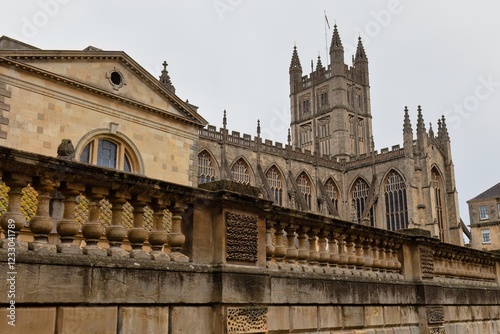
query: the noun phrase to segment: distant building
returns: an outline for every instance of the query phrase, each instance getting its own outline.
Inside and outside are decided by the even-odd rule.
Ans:
[[[226,179],[259,187],[263,197],[273,200],[275,205],[322,214],[393,231],[410,227],[419,227],[430,231],[432,236],[446,242],[462,245],[463,240],[449,134],[444,117],[437,121],[437,133],[430,127],[427,131],[420,105],[416,111],[416,130],[412,128],[408,108],[402,114],[403,146],[397,145],[376,152],[373,141],[368,59],[360,38],[352,66],[344,64],[344,49],[336,25],[331,42],[329,60],[326,67],[318,56],[316,67],[309,75],[304,74],[296,46],[293,51],[289,70],[290,84],[291,126],[286,144],[273,143],[260,137],[260,124],[255,136],[228,131],[225,113],[222,130],[208,126],[196,107],[178,98],[167,71],[166,63],[158,81],[125,53],[89,47],[81,51],[41,50],[4,36],[0,40],[0,145],[53,156],[62,140],[72,140],[76,160],[190,186],[221,179]]]
[[[470,219],[471,235],[471,247],[476,249],[487,250],[500,250],[500,182],[494,186],[468,201]]]

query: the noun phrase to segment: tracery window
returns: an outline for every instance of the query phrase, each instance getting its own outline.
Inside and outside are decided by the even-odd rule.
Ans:
[[[407,196],[406,193],[406,185],[403,179],[399,173],[392,171],[387,177],[385,185],[385,199],[386,219],[387,229],[392,231],[407,228],[408,224]]]
[[[208,152],[204,151],[198,155],[198,172],[199,184],[216,181],[215,180],[215,176],[213,164],[212,160]]]
[[[439,231],[439,236],[440,240],[444,241],[444,229],[443,222],[444,224],[443,213],[443,204],[444,200],[443,195],[443,185],[441,177],[438,171],[433,167],[431,174],[431,184],[433,192],[434,202],[434,209],[435,219],[438,225]]]
[[[242,160],[244,159],[239,159],[233,166],[231,170],[232,170],[233,176],[234,181],[239,183],[248,184],[250,183],[250,178],[247,164]]]
[[[324,186],[327,196],[331,199],[334,206],[337,211],[338,209],[338,191],[336,186],[331,178],[329,178],[326,182]]]
[[[304,198],[309,210],[311,209],[312,188],[310,180],[304,172],[302,172],[299,176],[296,181],[300,192],[301,192]]]
[[[354,210],[354,219],[358,223],[362,223],[364,209],[368,199],[369,186],[364,180],[360,178],[355,183],[352,189],[352,210]],[[374,209],[375,208],[371,207],[367,218],[369,219],[371,226],[374,226]]]
[[[283,185],[281,174],[275,165],[267,171],[266,175],[267,181],[273,195],[273,198],[276,204],[282,206],[283,204],[282,198],[283,196],[283,192],[282,183]]]

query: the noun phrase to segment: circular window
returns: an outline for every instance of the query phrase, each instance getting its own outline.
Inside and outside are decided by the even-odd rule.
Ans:
[[[110,76],[110,79],[113,84],[118,86],[122,84],[122,78],[119,72],[113,71]]]

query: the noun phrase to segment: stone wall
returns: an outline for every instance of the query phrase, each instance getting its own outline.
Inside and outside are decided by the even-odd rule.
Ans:
[[[252,187],[225,181],[206,185],[203,190],[69,161],[0,147],[0,169],[3,181],[8,187],[9,204],[0,219],[0,280],[8,283],[0,285],[0,332],[27,333],[215,333],[340,333],[390,334],[443,333],[497,333],[500,329],[500,257],[494,254],[439,242],[426,231],[414,229],[398,233],[340,220],[328,216],[273,206],[270,201],[258,197],[259,191]],[[28,222],[21,210],[23,191],[29,184],[37,193],[36,214]],[[89,199],[88,220],[80,227],[75,218],[77,197],[83,194]],[[105,227],[99,219],[99,205],[104,197],[111,203],[111,222]],[[127,201],[133,208],[133,227],[123,225],[123,206]],[[61,200],[65,206],[62,215],[57,221],[51,215],[50,202]],[[153,228],[145,230],[144,206],[149,206],[153,212]],[[171,212],[171,229],[167,231],[163,223],[165,208]],[[53,197],[56,189],[64,198]]]

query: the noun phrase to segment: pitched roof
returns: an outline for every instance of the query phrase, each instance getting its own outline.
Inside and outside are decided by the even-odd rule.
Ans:
[[[45,77],[54,78],[60,81],[90,90],[95,89],[82,82],[77,82],[74,80],[43,70],[25,61],[31,59],[40,59],[44,60],[53,59],[91,59],[114,60],[119,61],[134,72],[146,82],[149,84],[152,89],[158,92],[166,98],[183,112],[185,117],[179,119],[190,122],[202,127],[209,123],[198,113],[195,107],[187,103],[182,100],[123,51],[103,51],[95,47],[89,46],[84,51],[66,50],[41,50],[36,48],[30,49],[10,48],[0,49],[0,64],[11,64],[22,70],[26,70]],[[128,99],[104,92],[99,91],[100,94],[108,95],[114,98],[125,100],[129,103]],[[1,36],[0,41],[13,41],[23,43],[6,36]],[[155,110],[162,114],[168,115],[170,114],[163,110]],[[177,118],[180,118],[174,115],[169,115]]]
[[[39,50],[39,49],[33,46],[7,36],[3,35],[4,36],[0,36],[0,50]]]
[[[468,202],[472,201],[489,199],[500,198],[500,182],[492,187],[468,201]]]

